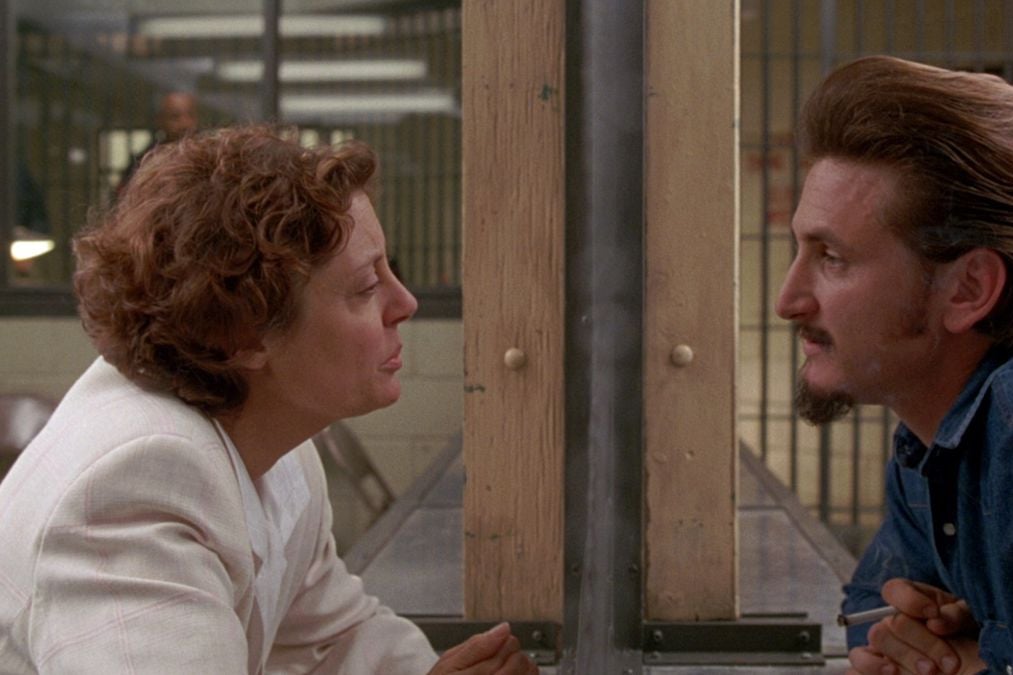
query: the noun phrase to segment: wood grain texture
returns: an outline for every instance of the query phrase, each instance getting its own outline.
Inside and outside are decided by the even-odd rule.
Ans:
[[[463,448],[467,477],[464,499],[464,590],[466,619],[561,620],[563,615],[564,299],[564,0],[465,0],[463,6],[463,309],[465,352],[465,386]],[[515,346],[528,357],[524,367],[513,371],[504,365],[504,353]]]
[[[732,619],[738,615],[736,515],[735,499],[737,463],[736,395],[738,240],[738,2],[648,0],[646,25],[645,230],[646,259],[644,360],[645,462],[645,614],[651,620]],[[680,343],[691,346],[694,360],[686,367],[674,367],[669,356]]]

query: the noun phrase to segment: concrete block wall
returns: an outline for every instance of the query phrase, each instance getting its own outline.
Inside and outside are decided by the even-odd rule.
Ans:
[[[53,318],[0,318],[0,393],[24,392],[42,394],[58,400],[96,357],[97,353],[84,333],[79,320],[74,317]]]
[[[356,433],[396,493],[401,494],[461,429],[463,398],[463,336],[461,320],[416,319],[402,326],[405,367],[401,374],[402,398],[395,406],[347,421]],[[33,392],[59,399],[97,355],[76,318],[0,318],[0,392]]]
[[[388,408],[346,421],[370,452],[379,469],[396,493],[401,494],[461,430],[463,409],[463,326],[460,320],[419,319],[410,321],[402,326],[404,368],[401,373],[402,393],[400,401]]]

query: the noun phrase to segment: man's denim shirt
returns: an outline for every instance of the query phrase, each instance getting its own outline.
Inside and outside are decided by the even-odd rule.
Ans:
[[[845,586],[844,612],[852,612],[885,604],[878,592],[885,581],[897,577],[922,581],[943,588],[966,600],[980,626],[980,654],[994,673],[1013,673],[1013,638],[1010,631],[1013,620],[1013,360],[1011,351],[993,349],[976,369],[939,428],[933,444],[927,449],[902,422],[894,434],[894,455],[887,467],[886,482],[887,513],[885,521],[862,557],[850,583]],[[866,643],[869,625],[848,628],[848,647]]]

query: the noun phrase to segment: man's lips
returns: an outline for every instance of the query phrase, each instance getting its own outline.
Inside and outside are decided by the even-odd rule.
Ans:
[[[826,350],[832,346],[832,340],[829,334],[824,331],[815,328],[804,326],[798,326],[796,330],[802,343],[802,350],[806,357],[810,357],[814,356]]]

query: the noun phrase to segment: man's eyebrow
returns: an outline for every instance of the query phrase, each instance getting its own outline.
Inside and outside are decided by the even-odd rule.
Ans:
[[[848,249],[848,245],[836,235],[832,229],[822,226],[815,226],[817,227],[808,228],[800,235],[793,226],[792,233],[796,241],[814,242],[827,244],[834,248]]]

